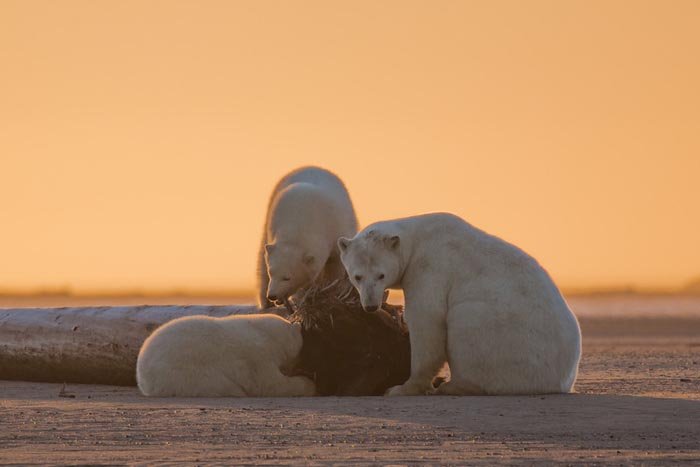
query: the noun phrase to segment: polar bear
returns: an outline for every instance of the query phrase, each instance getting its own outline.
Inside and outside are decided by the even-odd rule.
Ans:
[[[350,196],[342,181],[329,171],[316,167],[304,167],[291,172],[280,180],[274,189],[270,199],[258,260],[258,303],[261,308],[268,308],[275,302],[283,302],[298,290],[308,285],[317,278],[332,279],[344,276],[345,272],[340,262],[336,242],[339,237],[356,235],[358,228],[357,219]]]
[[[247,396],[270,397],[311,396],[315,394],[315,387],[312,381],[302,376],[287,376],[283,373],[291,369],[301,350],[302,338],[300,325],[271,314],[259,315],[252,314],[216,318],[204,316],[193,316],[176,319],[161,326],[144,342],[137,359],[137,383],[142,393],[147,396],[212,397],[238,397]]]
[[[578,322],[547,272],[531,257],[515,246],[477,229],[458,217],[443,212],[371,224],[352,239],[342,238],[338,240],[342,261],[353,284],[359,292],[364,310],[373,311],[379,308],[385,288],[402,288],[405,296],[405,317],[410,333],[411,355],[411,375],[404,384],[389,389],[386,395],[415,395],[433,392],[431,381],[447,359],[452,379],[438,388],[438,394],[529,394],[570,392],[576,379],[581,351],[581,336]]]

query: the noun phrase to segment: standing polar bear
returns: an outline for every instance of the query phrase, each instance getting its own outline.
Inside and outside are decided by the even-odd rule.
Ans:
[[[241,315],[222,318],[202,316],[193,316],[176,319],[160,327],[144,342],[137,360],[137,383],[142,393],[147,396],[212,397],[240,397],[247,396],[270,397],[311,396],[315,394],[315,385],[310,379],[300,376],[286,376],[283,372],[292,368],[301,350],[302,338],[300,325],[291,323],[275,315]]]
[[[258,289],[259,306],[266,309],[276,302],[283,302],[298,290],[308,285],[320,276],[330,279],[344,276],[345,272],[340,262],[336,243],[339,237],[356,235],[358,227],[357,218],[348,192],[343,183],[338,177],[327,170],[315,167],[304,167],[289,173],[278,182],[270,198],[258,260],[259,285]]]
[[[402,288],[405,296],[405,317],[410,333],[411,355],[411,375],[404,384],[389,389],[386,395],[418,395],[432,392],[432,380],[445,361],[449,363],[451,380],[437,388],[439,394],[529,394],[570,392],[576,379],[581,350],[581,337],[578,322],[548,274],[534,259],[515,246],[482,231],[451,214],[437,213],[371,224],[352,239],[342,238],[338,240],[342,261],[353,284],[359,292],[364,310],[373,311],[380,307],[385,288]]]

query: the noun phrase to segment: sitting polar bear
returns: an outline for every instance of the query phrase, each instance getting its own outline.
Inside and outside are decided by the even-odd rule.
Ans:
[[[389,389],[386,395],[416,395],[433,392],[431,381],[445,361],[449,363],[451,380],[437,388],[439,394],[529,394],[570,392],[576,379],[581,350],[581,337],[578,322],[548,274],[534,259],[515,246],[474,227],[454,215],[438,213],[376,223],[367,227],[352,239],[342,238],[338,240],[342,261],[353,284],[359,292],[364,310],[373,311],[380,307],[385,288],[402,288],[405,296],[405,317],[410,333],[411,355],[411,375],[404,384]]]
[[[292,324],[276,315],[241,315],[221,318],[198,316],[180,318],[169,322],[159,328],[144,342],[137,359],[137,383],[142,393],[147,396],[215,397],[231,396],[236,397],[249,396],[270,397],[311,396],[315,394],[315,387],[312,381],[302,376],[286,376],[283,372],[293,366],[303,345],[300,324]]]

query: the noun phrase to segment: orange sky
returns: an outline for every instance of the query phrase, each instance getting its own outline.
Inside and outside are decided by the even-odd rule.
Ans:
[[[268,194],[279,176],[303,164],[317,164],[336,171],[348,184],[362,223],[431,211],[450,211],[523,247],[541,261],[563,287],[620,286],[673,287],[700,274],[700,1],[443,1],[262,2],[258,1],[1,1],[0,8],[0,289],[70,286],[75,290],[245,288],[253,285],[256,252]]]

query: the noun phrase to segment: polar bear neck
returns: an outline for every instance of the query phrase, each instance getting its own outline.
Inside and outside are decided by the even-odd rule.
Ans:
[[[436,258],[436,246],[443,242],[448,242],[454,234],[453,227],[458,227],[460,241],[471,244],[478,243],[475,233],[479,231],[462,219],[450,214],[442,213],[433,213],[377,223],[366,230],[373,230],[387,237],[396,235],[400,236],[399,257],[399,278],[395,288],[403,288],[407,285],[406,281],[410,282],[417,279],[423,275],[423,270],[435,261],[449,261],[449,257],[441,258]]]

